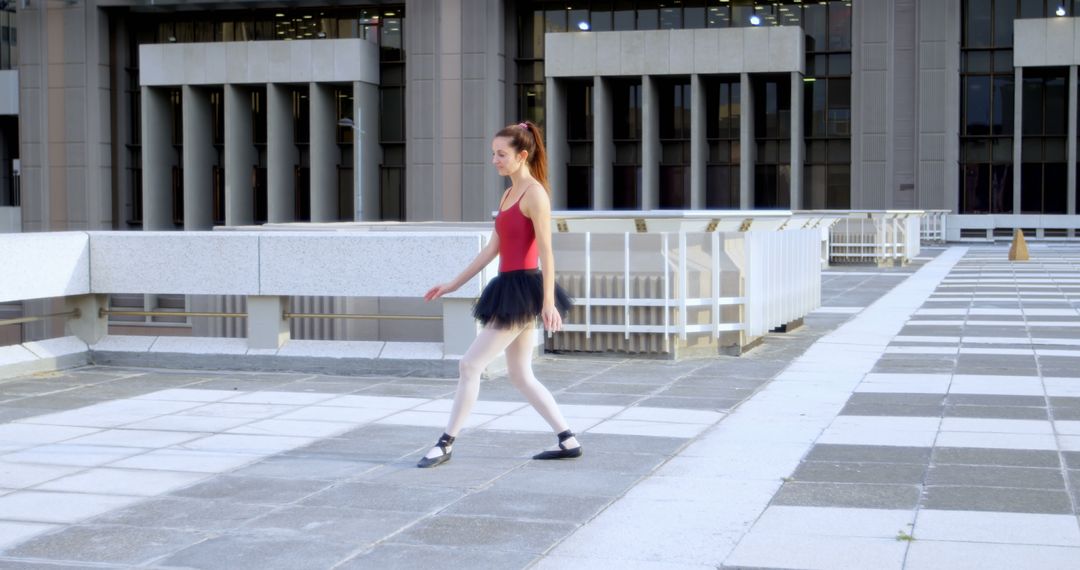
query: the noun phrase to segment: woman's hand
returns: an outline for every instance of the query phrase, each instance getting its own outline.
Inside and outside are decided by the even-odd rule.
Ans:
[[[431,301],[449,293],[456,291],[460,287],[450,283],[444,283],[432,287],[424,296],[425,301]]]
[[[562,317],[554,305],[554,303],[549,303],[545,302],[541,314],[545,329],[551,332],[556,332],[562,329]]]

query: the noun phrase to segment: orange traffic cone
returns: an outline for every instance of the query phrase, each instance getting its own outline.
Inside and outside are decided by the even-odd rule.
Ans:
[[[1012,243],[1009,251],[1008,258],[1011,261],[1029,261],[1029,254],[1023,232],[1019,229],[1015,229]]]

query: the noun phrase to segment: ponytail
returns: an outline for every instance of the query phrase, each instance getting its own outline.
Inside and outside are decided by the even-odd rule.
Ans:
[[[528,165],[531,174],[544,188],[550,196],[551,191],[548,183],[547,168],[547,155],[543,140],[542,130],[532,121],[525,121],[520,123],[505,127],[496,133],[495,137],[506,137],[511,139],[511,145],[517,152],[526,151],[528,155]]]

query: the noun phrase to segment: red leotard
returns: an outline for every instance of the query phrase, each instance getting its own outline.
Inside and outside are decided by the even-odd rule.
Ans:
[[[499,240],[500,272],[534,269],[538,269],[538,252],[532,220],[526,217],[520,210],[520,202],[524,194],[515,203],[505,210],[500,210],[495,219],[495,227]]]

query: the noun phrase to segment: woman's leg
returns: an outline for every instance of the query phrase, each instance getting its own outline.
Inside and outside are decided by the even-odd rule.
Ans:
[[[570,429],[550,391],[534,377],[532,366],[532,359],[536,330],[530,327],[519,333],[510,345],[506,349],[506,354],[509,378],[512,384],[525,396],[528,401],[549,424],[556,433],[560,433]],[[580,446],[575,437],[562,442],[566,447],[571,449]]]
[[[459,363],[459,380],[450,416],[445,433],[455,438],[462,428],[478,397],[481,374],[488,364],[514,340],[521,329],[500,329],[485,327],[470,346]],[[442,450],[437,446],[431,449],[425,457],[436,457],[442,454]]]

